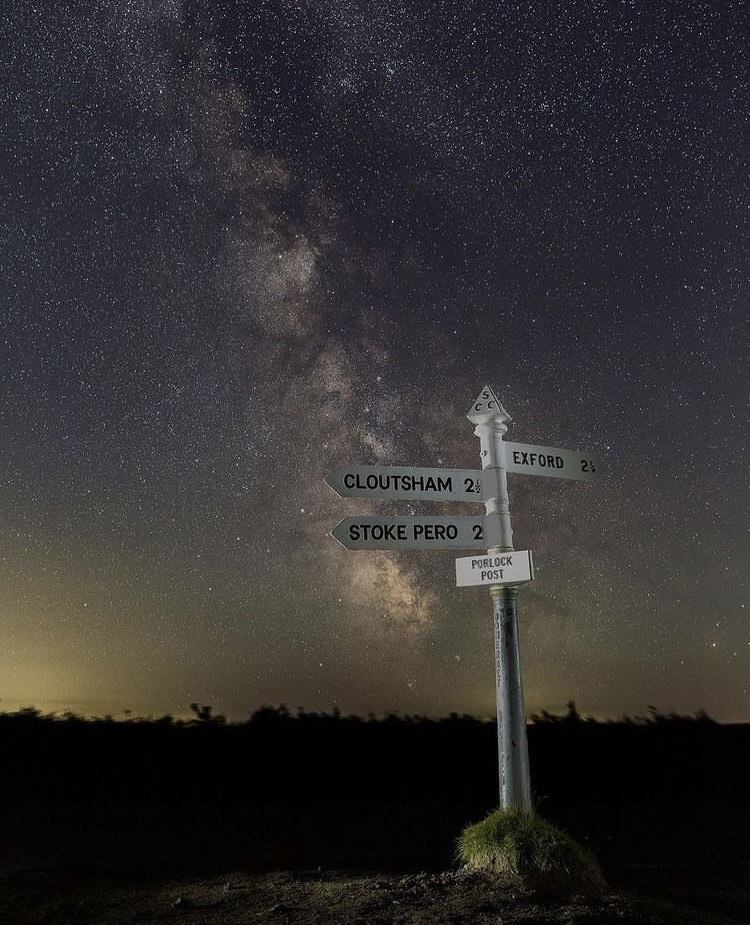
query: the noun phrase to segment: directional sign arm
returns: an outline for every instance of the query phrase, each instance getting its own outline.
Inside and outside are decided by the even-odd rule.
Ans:
[[[389,499],[481,502],[480,471],[452,469],[391,466],[345,465],[336,469],[325,478],[325,482],[341,497],[355,497]]]
[[[483,548],[487,546],[485,517],[411,517],[363,516],[343,518],[332,531],[332,536],[348,549],[408,549]]]
[[[599,479],[603,467],[596,454],[552,447],[503,442],[506,470],[513,473],[589,481]]]

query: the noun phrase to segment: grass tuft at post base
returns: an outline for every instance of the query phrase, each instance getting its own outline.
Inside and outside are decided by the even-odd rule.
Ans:
[[[540,891],[554,893],[571,893],[575,892],[600,893],[608,888],[598,863],[592,853],[550,822],[534,814],[523,813],[514,809],[497,809],[483,820],[464,829],[457,842],[456,858],[465,869],[480,871],[499,876],[501,879]]]

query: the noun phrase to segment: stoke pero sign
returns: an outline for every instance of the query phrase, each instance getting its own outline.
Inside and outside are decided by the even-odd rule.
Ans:
[[[333,537],[348,549],[413,549],[484,548],[487,544],[483,517],[420,517],[416,516],[366,517],[348,517],[338,523],[332,532]]]

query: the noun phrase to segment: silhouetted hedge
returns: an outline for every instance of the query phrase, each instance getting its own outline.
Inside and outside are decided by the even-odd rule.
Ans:
[[[259,708],[243,723],[228,723],[208,707],[193,705],[194,718],[188,721],[167,718],[118,720],[43,715],[32,708],[0,716],[0,803],[18,800],[206,801],[331,800],[471,802],[491,806],[497,803],[496,723],[456,714],[441,719],[391,715],[379,718],[299,711],[293,714],[284,706]],[[653,711],[647,716],[602,723],[583,718],[570,706],[567,715],[540,714],[528,727],[532,782],[537,801],[546,805],[607,802],[636,803],[714,800],[747,804],[750,791],[750,725],[719,725],[701,713],[692,718]]]

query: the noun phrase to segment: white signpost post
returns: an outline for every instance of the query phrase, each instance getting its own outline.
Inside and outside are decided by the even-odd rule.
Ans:
[[[518,626],[518,585],[497,583],[489,585],[493,604],[496,680],[496,694],[500,803],[501,808],[514,808],[526,813],[533,812],[531,792],[526,723],[521,673]],[[475,425],[475,435],[479,437],[483,472],[483,492],[487,514],[494,513],[500,518],[501,528],[498,544],[488,550],[488,558],[498,557],[514,552],[502,438],[507,429],[510,416],[489,387],[485,387],[466,417]]]
[[[480,581],[470,583],[489,584],[493,605],[495,633],[496,686],[500,798],[501,807],[532,813],[532,808],[526,724],[521,673],[518,626],[518,590],[525,577],[515,580],[511,576],[519,566],[527,567],[523,558],[519,561],[515,556],[528,555],[529,577],[534,578],[530,554],[514,552],[506,472],[589,480],[597,477],[601,467],[596,456],[555,448],[503,442],[510,416],[489,387],[485,387],[466,416],[475,425],[475,435],[479,437],[482,466],[482,487],[487,516],[496,515],[501,525],[498,545],[488,549],[487,559],[492,562],[499,559],[502,564],[485,568],[469,561],[469,575],[479,571]],[[457,581],[460,586],[467,575],[467,567],[457,560]],[[482,580],[493,568],[502,574],[499,582]]]
[[[353,465],[339,467],[324,480],[339,496],[399,500],[465,501],[486,504],[484,517],[398,517],[378,516],[346,517],[332,531],[332,536],[348,549],[440,549],[451,548],[484,549],[487,553],[456,559],[456,586],[489,586],[493,604],[495,647],[500,806],[531,813],[532,807],[527,740],[518,637],[518,592],[520,585],[534,579],[532,552],[513,548],[506,472],[590,481],[598,477],[602,466],[595,455],[564,449],[503,442],[511,418],[491,389],[485,386],[467,416],[480,440],[481,471],[451,469]]]

